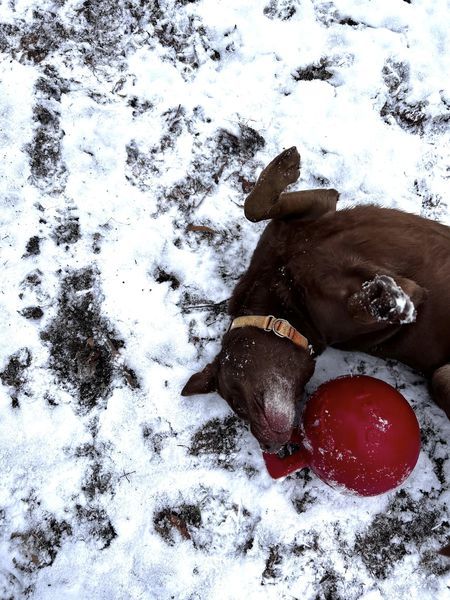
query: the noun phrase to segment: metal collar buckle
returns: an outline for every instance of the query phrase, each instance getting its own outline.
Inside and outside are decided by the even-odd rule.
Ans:
[[[268,317],[270,319],[266,327],[265,326],[265,331],[272,332],[279,337],[284,338],[289,336],[280,331],[281,327],[292,328],[291,324],[286,320],[281,318],[277,318],[270,314]]]

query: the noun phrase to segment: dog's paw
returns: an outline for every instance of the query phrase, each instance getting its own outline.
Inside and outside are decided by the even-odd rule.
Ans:
[[[348,305],[351,314],[358,320],[365,322],[385,322],[388,324],[402,324],[413,323],[416,319],[417,312],[413,301],[410,296],[392,277],[385,275],[376,275],[374,278],[363,283],[360,291],[355,293],[349,298]],[[414,282],[409,283],[416,285]]]
[[[369,303],[369,310],[373,317],[377,320],[403,324],[415,322],[416,316],[416,309],[411,299],[392,277],[384,275],[378,275],[371,281],[365,282],[362,289],[367,295]]]

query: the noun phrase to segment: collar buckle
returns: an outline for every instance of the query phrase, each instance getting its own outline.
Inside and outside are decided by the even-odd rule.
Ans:
[[[272,332],[279,337],[283,338],[286,337],[290,338],[292,328],[291,324],[285,319],[279,318],[274,317],[272,314],[268,316],[269,321],[267,326],[265,327],[265,331]]]

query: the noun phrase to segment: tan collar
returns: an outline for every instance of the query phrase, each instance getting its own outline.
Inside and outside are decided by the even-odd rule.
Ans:
[[[235,318],[230,325],[229,330],[242,327],[249,326],[257,327],[266,331],[271,331],[280,337],[289,339],[296,345],[305,349],[309,349],[309,343],[306,337],[301,334],[285,319],[277,318],[272,315],[262,316],[249,315]]]

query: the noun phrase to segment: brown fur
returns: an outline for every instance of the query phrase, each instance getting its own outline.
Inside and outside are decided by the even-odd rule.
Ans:
[[[420,371],[432,380],[432,390],[437,403],[450,419],[450,228],[430,220],[396,210],[371,206],[362,206],[335,212],[338,195],[334,190],[282,193],[283,188],[298,177],[299,157],[294,147],[282,153],[263,172],[246,204],[246,214],[252,221],[278,216],[268,224],[255,250],[249,267],[236,286],[229,304],[230,316],[271,314],[286,319],[309,340],[317,355],[328,345],[396,359]],[[240,417],[246,419],[263,448],[274,452],[289,439],[294,425],[294,414],[300,402],[304,387],[314,370],[314,362],[309,353],[286,340],[251,326],[227,332],[218,356],[205,370],[192,376],[181,392],[185,395],[218,391]],[[395,300],[399,295],[410,298],[416,310],[415,322],[405,322],[409,311]]]

